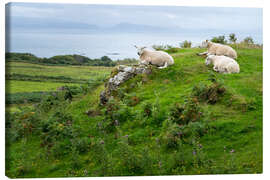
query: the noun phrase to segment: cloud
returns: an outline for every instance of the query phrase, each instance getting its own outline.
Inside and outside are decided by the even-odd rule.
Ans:
[[[20,17],[22,22],[24,22],[23,17],[27,21],[31,20],[49,23],[50,20],[52,25],[59,21],[58,29],[62,23],[64,28],[66,23],[93,25],[103,28],[113,27],[122,23],[129,23],[148,26],[154,26],[168,28],[192,29],[197,31],[211,29],[221,30],[244,31],[248,32],[257,31],[261,31],[262,27],[262,9],[250,8],[228,8],[206,7],[189,7],[167,6],[138,6],[104,5],[61,4],[35,3],[11,3],[9,6],[11,20]]]

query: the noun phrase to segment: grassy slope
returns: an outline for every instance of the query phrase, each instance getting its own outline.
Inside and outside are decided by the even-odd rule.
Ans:
[[[52,158],[46,159],[42,156],[44,150],[39,147],[40,141],[38,137],[24,138],[10,146],[8,160],[10,162],[7,169],[7,175],[12,176],[19,171],[22,164],[29,163],[28,171],[20,176],[28,177],[96,176],[113,175],[182,174],[235,173],[258,173],[262,172],[262,50],[258,49],[237,49],[239,56],[237,60],[240,63],[241,73],[228,75],[217,74],[218,78],[224,81],[225,86],[229,92],[233,93],[234,97],[244,102],[254,102],[255,110],[244,111],[240,108],[234,108],[234,104],[230,106],[226,105],[226,98],[214,105],[203,103],[199,104],[203,109],[204,114],[207,114],[208,120],[212,130],[207,133],[203,136],[195,140],[203,146],[202,151],[199,155],[203,159],[205,166],[199,166],[192,162],[199,161],[192,154],[194,146],[189,144],[183,145],[181,149],[171,150],[161,150],[156,144],[156,139],[159,135],[161,131],[161,125],[154,125],[145,118],[140,117],[142,109],[144,103],[148,102],[153,103],[158,102],[160,115],[162,122],[167,117],[169,109],[177,102],[182,103],[187,96],[191,93],[193,86],[201,82],[209,83],[208,79],[212,68],[204,66],[204,60],[200,57],[196,56],[196,52],[203,52],[199,49],[184,49],[173,55],[176,64],[165,69],[159,70],[146,78],[146,83],[141,84],[136,82],[136,78],[122,86],[134,86],[134,88],[130,88],[129,94],[133,94],[140,99],[140,103],[135,106],[129,108],[133,115],[124,122],[120,124],[118,131],[120,138],[115,140],[115,133],[103,133],[97,130],[96,126],[103,117],[102,116],[88,117],[84,112],[97,107],[99,95],[104,86],[101,86],[91,93],[85,96],[80,100],[72,102],[67,109],[72,115],[75,121],[75,124],[80,126],[83,136],[90,136],[97,140],[104,140],[105,148],[107,160],[103,160],[108,163],[112,170],[105,171],[103,167],[104,163],[95,160],[97,155],[96,149],[91,149],[86,153],[79,156],[81,166],[77,169],[73,169],[70,165],[71,158],[70,156],[57,159]],[[136,157],[144,160],[138,161],[141,163],[146,163],[144,170],[138,169],[130,171],[124,169],[123,159],[119,154],[118,143],[126,134],[134,142],[128,147],[137,153]],[[180,161],[183,155],[187,158],[183,166],[179,165]],[[147,158],[152,159],[151,164],[147,166]]]

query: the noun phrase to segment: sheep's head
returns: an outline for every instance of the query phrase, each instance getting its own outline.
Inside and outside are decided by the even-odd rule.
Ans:
[[[213,60],[214,55],[211,55],[207,56],[207,57],[205,61],[205,64],[208,65],[212,63],[212,58]]]
[[[143,50],[147,47],[139,47],[135,45],[133,46],[137,49],[137,53],[140,57],[143,53]]]
[[[211,41],[205,40],[207,41],[203,41],[201,45],[202,48],[209,48],[209,46],[213,43]]]
[[[208,44],[208,42],[207,44],[208,40],[204,41],[203,41],[201,45],[201,48],[207,48]]]

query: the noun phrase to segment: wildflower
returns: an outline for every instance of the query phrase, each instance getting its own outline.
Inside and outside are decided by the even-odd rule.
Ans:
[[[193,154],[194,155],[196,155],[196,151],[194,149]]]
[[[104,141],[102,140],[101,139],[100,144],[104,144]]]
[[[123,136],[126,138],[128,138],[128,135]]]
[[[234,153],[235,151],[233,148],[230,152],[230,153]]]
[[[203,147],[202,144],[197,145],[200,147],[198,148],[202,148]]]

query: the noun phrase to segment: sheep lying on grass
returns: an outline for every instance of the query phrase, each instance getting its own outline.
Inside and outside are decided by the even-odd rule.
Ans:
[[[198,53],[198,55],[212,55],[227,56],[231,58],[235,59],[237,58],[237,54],[235,50],[229,46],[227,45],[220,44],[211,42],[207,40],[202,44],[205,44],[208,49],[208,51],[202,53]]]
[[[171,56],[167,53],[162,51],[158,51],[154,50],[146,49],[146,47],[137,47],[135,44],[135,48],[137,48],[138,54],[140,57],[140,64],[150,64],[158,66],[159,69],[165,68],[169,65],[170,65],[174,64],[174,60],[173,60],[172,56]]]
[[[213,70],[222,73],[229,73],[227,74],[234,73],[238,73],[240,72],[240,68],[238,63],[233,59],[229,57],[223,56],[209,55],[206,59],[205,64],[207,65],[212,64],[214,65]]]

